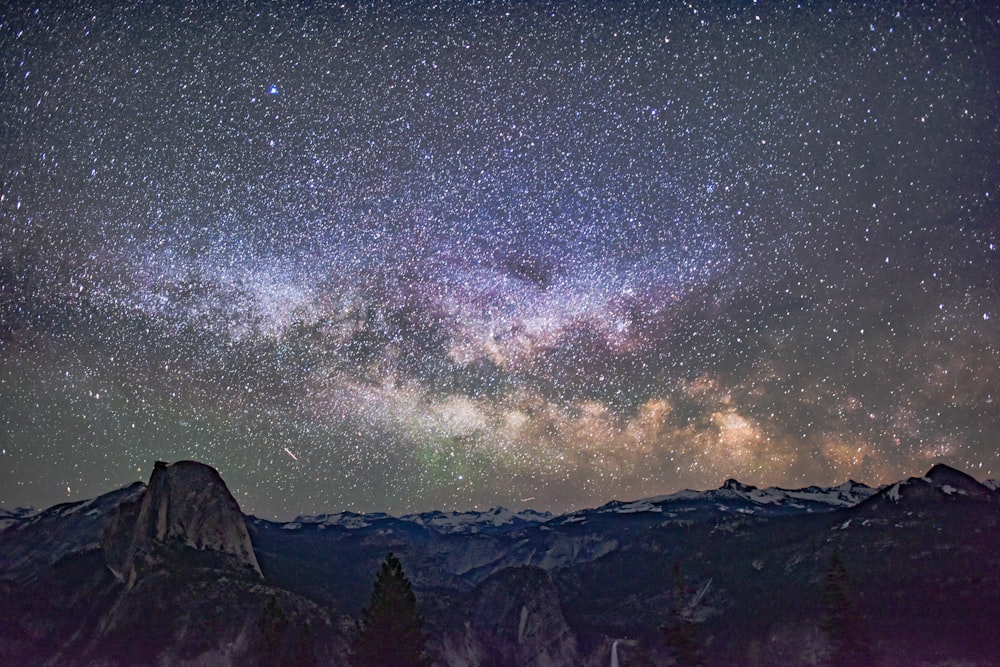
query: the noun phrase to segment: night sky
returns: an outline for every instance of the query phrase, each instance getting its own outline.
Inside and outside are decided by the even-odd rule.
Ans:
[[[268,517],[345,510],[404,512],[497,506],[559,510],[719,484],[731,476],[756,486],[893,481],[945,461],[982,479],[1000,474],[1000,9],[995,3],[878,2],[464,3],[13,3],[0,16],[0,507],[83,499],[149,476],[154,460],[197,459],[218,468],[246,512]]]

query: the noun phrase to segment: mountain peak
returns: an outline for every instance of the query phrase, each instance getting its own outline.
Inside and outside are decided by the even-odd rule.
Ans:
[[[748,492],[756,489],[757,487],[740,482],[733,478],[728,478],[720,488],[723,490],[727,490],[739,492]]]
[[[925,477],[932,479],[936,479],[944,477],[959,476],[964,478],[973,479],[972,477],[963,472],[944,463],[935,463],[927,473]]]
[[[181,461],[173,464],[156,462],[147,488],[140,498],[120,506],[105,536],[104,551],[109,568],[116,576],[131,583],[135,581],[137,571],[160,561],[165,548],[179,546],[220,554],[228,561],[250,569],[260,576],[261,572],[251,543],[242,512],[218,472],[209,466],[193,461]]]
[[[945,464],[935,464],[923,477],[912,477],[883,488],[875,497],[882,499],[887,499],[897,503],[901,501],[939,499],[946,497],[965,497],[988,498],[992,495],[989,486],[981,483],[970,475]]]
[[[925,478],[929,480],[936,486],[942,487],[947,486],[957,489],[981,494],[986,487],[968,474],[942,463],[937,463],[926,474]]]

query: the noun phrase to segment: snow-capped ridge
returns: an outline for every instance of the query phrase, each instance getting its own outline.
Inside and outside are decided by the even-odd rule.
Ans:
[[[396,516],[385,513],[368,513],[362,514],[350,512],[298,516],[291,522],[285,523],[282,527],[287,530],[295,530],[312,524],[322,528],[335,526],[350,530],[367,528],[379,522],[391,520],[414,524],[442,534],[470,534],[492,529],[512,528],[543,523],[553,518],[554,514],[530,509],[514,512],[503,507],[498,507],[483,511],[444,511],[440,510]]]
[[[441,533],[471,533],[480,532],[483,528],[507,526],[518,524],[532,524],[545,522],[553,517],[550,513],[527,510],[515,513],[503,507],[496,507],[485,512],[471,511],[458,512],[454,511],[448,512],[439,511],[416,514],[406,515],[401,518],[433,529]]]
[[[313,525],[321,528],[332,527],[341,527],[347,529],[367,528],[377,521],[393,518],[388,514],[379,512],[373,513],[359,513],[347,511],[338,513],[326,513],[315,515],[299,515],[292,521],[284,524],[283,528],[288,530],[297,529],[307,525]]]
[[[600,513],[631,514],[645,512],[661,513],[669,509],[676,511],[676,506],[692,502],[709,501],[717,504],[721,510],[732,509],[746,513],[753,513],[752,508],[729,508],[729,502],[746,502],[752,506],[809,510],[811,507],[818,510],[853,506],[875,494],[878,490],[851,480],[838,486],[827,488],[812,486],[799,489],[785,489],[778,487],[759,488],[731,478],[727,480],[716,490],[698,491],[686,489],[673,494],[657,496],[630,501],[613,501],[593,510]]]
[[[653,502],[646,500],[637,501],[620,504],[614,511],[618,514],[629,514],[647,512],[652,512],[663,513],[663,508]]]
[[[940,498],[973,497],[990,499],[996,491],[987,483],[981,483],[971,476],[948,465],[939,463],[934,465],[923,477],[911,477],[888,486],[878,495],[896,503],[904,502],[912,498]]]

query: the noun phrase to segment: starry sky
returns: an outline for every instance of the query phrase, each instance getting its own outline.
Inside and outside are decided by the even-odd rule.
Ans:
[[[154,460],[198,459],[218,468],[246,512],[269,517],[342,510],[395,512],[525,506],[558,511],[691,488],[714,488],[730,477],[761,486],[892,481],[946,461],[982,479],[1000,474],[1000,7],[994,2],[869,2],[281,2],[17,2],[0,17],[0,504],[44,506],[89,497],[149,476]]]

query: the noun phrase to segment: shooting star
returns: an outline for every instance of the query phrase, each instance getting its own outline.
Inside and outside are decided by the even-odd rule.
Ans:
[[[298,457],[287,447],[284,447],[284,451],[293,459],[297,461],[298,461]]]

